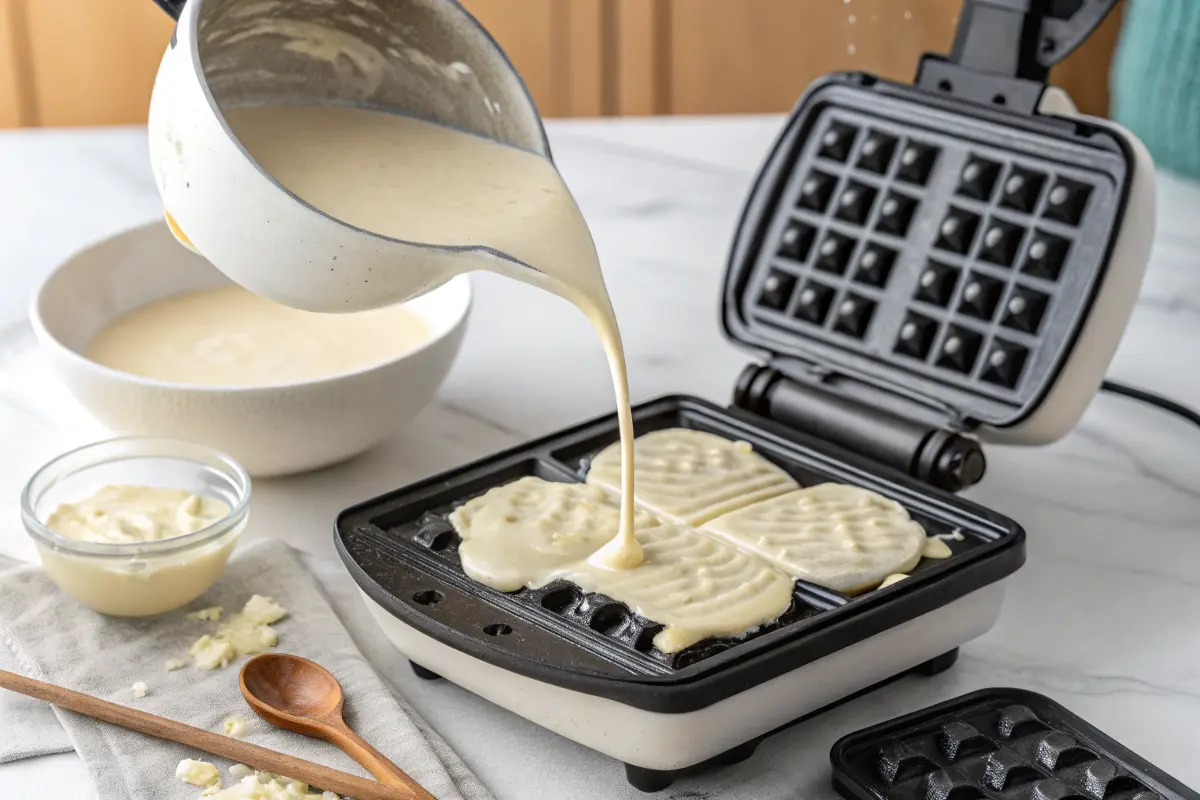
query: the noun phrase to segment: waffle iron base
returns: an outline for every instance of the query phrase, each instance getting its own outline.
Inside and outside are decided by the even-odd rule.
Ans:
[[[618,439],[615,417],[607,416],[370,500],[338,516],[335,546],[383,634],[413,663],[539,725],[626,764],[631,782],[640,788],[662,786],[683,770],[745,758],[762,737],[878,684],[931,663],[944,669],[944,655],[990,630],[999,616],[1008,576],[1024,562],[1024,531],[1010,519],[756,414],[719,407],[693,397],[670,396],[634,408],[636,433],[681,426],[747,442],[806,486],[831,481],[862,486],[898,500],[930,532],[951,546],[951,558],[920,563],[906,581],[852,598],[800,581],[795,584],[792,607],[780,620],[743,637],[707,640],[676,654],[661,653],[651,644],[656,625],[613,600],[561,582],[505,594],[473,582],[462,570],[456,533],[446,518],[461,502],[527,474],[567,482],[584,480],[592,456]]]
[[[624,763],[629,783],[645,792],[663,789],[679,776],[734,763],[748,758],[765,737],[907,674],[934,675],[950,667],[957,657],[957,646],[987,632],[998,617],[1005,588],[1003,583],[986,587],[941,608],[709,706],[683,713],[658,713],[632,707],[607,698],[572,691],[483,662],[443,644],[404,623],[364,593],[366,605],[388,639],[409,658],[417,675],[424,678],[443,678],[548,729]]]
[[[955,649],[927,661],[905,672],[901,673],[840,699],[764,734],[693,766],[672,770],[649,769],[625,763],[624,767],[628,783],[643,792],[656,792],[668,788],[677,779],[740,763],[750,758],[765,739],[795,725],[817,716],[824,712],[879,689],[908,675],[931,677],[946,671],[957,662],[959,651]],[[433,681],[441,680],[442,676],[414,662],[409,662],[414,674],[421,679]]]

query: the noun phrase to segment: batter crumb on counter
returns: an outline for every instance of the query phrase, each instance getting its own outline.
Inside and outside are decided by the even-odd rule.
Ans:
[[[176,671],[186,667],[186,660],[175,658],[166,661],[164,666],[165,666],[166,671]]]
[[[145,682],[139,681],[132,685],[131,690],[135,697],[140,698],[146,697],[149,692],[148,686]]]
[[[211,764],[187,760],[180,764],[176,774],[180,779],[197,786],[207,786],[200,796],[220,800],[341,800],[337,794],[312,789],[305,783],[272,773],[257,771],[243,764],[235,764],[229,768],[229,774],[237,782],[222,790],[219,775]],[[201,765],[212,769],[212,782],[207,784],[197,783],[180,774],[191,772],[191,765]],[[204,771],[196,777],[207,778],[209,773]]]
[[[191,620],[200,621],[211,621],[218,622],[223,612],[222,606],[214,606],[202,609],[187,614],[186,618]]]
[[[246,733],[247,723],[244,717],[237,715],[233,715],[225,721],[223,726],[225,734],[234,738],[240,738]]]
[[[240,656],[258,654],[276,646],[278,642],[278,632],[270,625],[286,616],[288,611],[271,598],[255,594],[247,601],[243,609],[218,626],[214,634],[203,636],[192,645],[190,652],[198,669],[207,670],[226,667],[232,661]]]
[[[219,790],[221,786],[221,779],[218,770],[213,764],[198,760],[184,759],[176,766],[175,777],[191,785],[205,788],[207,794],[213,794],[207,790]]]

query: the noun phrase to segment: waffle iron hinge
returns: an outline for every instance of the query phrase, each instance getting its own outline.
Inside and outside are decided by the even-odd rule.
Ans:
[[[949,58],[936,54],[925,54],[921,59],[915,84],[920,88],[984,104],[1001,106],[1027,114],[1035,113],[1046,86],[1050,68],[1064,59],[1090,36],[1119,0],[963,0],[963,7]]]
[[[907,473],[938,488],[955,492],[977,483],[986,471],[986,460],[979,441],[938,422],[934,416],[922,420],[919,415],[902,414],[843,392],[821,382],[796,381],[773,366],[752,364],[743,369],[734,393],[734,405]],[[888,397],[889,405],[902,407],[895,397]]]

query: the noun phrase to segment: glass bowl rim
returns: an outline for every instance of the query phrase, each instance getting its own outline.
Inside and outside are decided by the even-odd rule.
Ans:
[[[200,547],[219,539],[244,521],[248,514],[252,490],[250,476],[240,464],[220,450],[198,443],[169,437],[132,435],[113,437],[79,446],[56,456],[34,472],[21,492],[20,509],[23,524],[29,534],[38,544],[75,555],[103,558],[120,558],[170,555]],[[42,495],[66,478],[100,466],[144,458],[161,458],[216,470],[233,485],[237,498],[227,514],[220,519],[192,533],[149,542],[119,543],[86,542],[69,538],[51,530],[36,516],[35,505]],[[79,467],[52,477],[44,487],[36,488],[67,460],[84,456],[90,451],[97,450],[101,452],[124,443],[142,445],[147,452],[132,454],[122,454],[89,459]],[[168,452],[174,448],[184,448],[205,456],[214,463],[207,463]]]

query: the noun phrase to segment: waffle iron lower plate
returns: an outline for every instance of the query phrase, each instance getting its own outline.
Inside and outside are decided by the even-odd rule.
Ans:
[[[670,427],[694,428],[748,443],[804,485],[833,481],[865,487],[897,500],[933,535],[946,535],[954,556],[941,562],[923,561],[906,581],[852,598],[798,581],[791,608],[779,621],[740,639],[707,640],[669,657],[650,643],[658,627],[611,599],[562,583],[506,595],[474,582],[463,573],[457,553],[458,539],[446,518],[454,507],[496,486],[530,474],[554,481],[582,481],[592,456],[619,438],[615,416],[605,417],[429,479],[351,508],[339,515],[335,532],[336,548],[386,635],[417,665],[453,681],[533,721],[634,766],[654,770],[677,770],[708,760],[819,709],[948,652],[988,630],[998,617],[1004,580],[1024,562],[1024,531],[1009,519],[748,412],[724,408],[691,397],[666,397],[634,408],[637,434]]]

